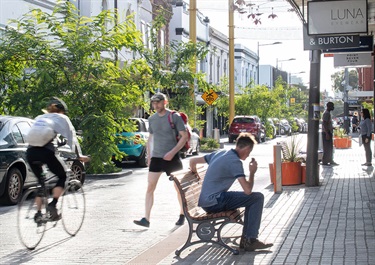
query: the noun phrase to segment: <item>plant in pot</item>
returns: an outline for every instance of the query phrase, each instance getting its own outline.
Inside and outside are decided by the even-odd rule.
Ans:
[[[350,148],[351,146],[351,142],[352,142],[351,138],[346,132],[344,128],[342,128],[336,127],[333,132],[334,138],[334,139],[333,143],[336,148],[341,149],[346,148]]]
[[[288,140],[281,143],[282,149],[282,163],[281,167],[282,171],[282,185],[298,185],[302,183],[302,173],[301,164],[306,161],[301,153],[302,145],[301,140],[303,139],[297,135],[292,135]]]

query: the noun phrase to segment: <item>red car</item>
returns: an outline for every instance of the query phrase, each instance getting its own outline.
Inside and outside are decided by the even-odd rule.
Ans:
[[[265,141],[265,133],[261,122],[258,116],[253,115],[251,116],[246,116],[242,115],[244,116],[235,116],[230,126],[228,134],[229,142],[229,143],[233,143],[233,142],[238,136],[241,132],[247,132],[253,134],[256,139],[258,142]]]

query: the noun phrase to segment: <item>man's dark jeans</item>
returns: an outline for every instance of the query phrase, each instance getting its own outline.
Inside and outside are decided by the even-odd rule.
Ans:
[[[218,199],[218,204],[208,207],[201,207],[207,212],[214,213],[223,211],[234,210],[238,208],[245,207],[244,224],[243,231],[242,235],[249,239],[258,237],[259,231],[262,215],[264,200],[264,195],[259,192],[254,192],[247,196],[244,192],[238,192],[233,191],[229,192],[223,192]]]
[[[329,138],[331,139],[327,140],[326,137],[326,132],[322,132],[323,153],[322,162],[324,164],[333,163],[333,137],[332,133],[328,133],[330,137]]]

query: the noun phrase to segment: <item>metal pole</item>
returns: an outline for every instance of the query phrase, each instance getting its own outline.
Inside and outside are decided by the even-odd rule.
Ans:
[[[319,123],[320,115],[314,115],[314,106],[319,106],[320,102],[320,76],[321,50],[312,50],[310,54],[311,58],[310,67],[310,77],[309,98],[308,121],[308,135],[307,150],[306,173],[306,186],[319,186],[319,170],[318,157],[319,135]]]
[[[233,0],[228,0],[229,20],[229,73],[229,125],[233,121],[235,109],[234,102],[234,13],[234,4]]]
[[[257,43],[257,54],[258,58],[257,71],[257,82],[258,86],[260,84],[259,80],[260,76],[260,63],[259,48],[259,40]]]
[[[197,10],[196,5],[196,0],[190,0],[189,5],[190,9],[189,10],[189,37],[190,41],[194,44],[196,44],[196,38],[197,40],[196,31],[196,14]],[[194,121],[194,127],[196,123],[195,107],[196,109],[196,99],[195,95],[196,85],[196,80],[194,77],[194,84],[190,84],[190,95],[193,101],[194,105],[194,115],[193,113]],[[194,55],[193,62],[191,68],[192,73],[196,74],[196,58]]]
[[[346,133],[349,133],[350,128],[349,116],[349,110],[348,95],[349,77],[348,68],[345,68],[344,76],[345,80],[344,89],[344,129]]]

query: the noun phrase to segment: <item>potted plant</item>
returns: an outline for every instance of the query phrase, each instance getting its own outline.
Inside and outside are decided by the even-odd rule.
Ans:
[[[350,148],[351,146],[352,141],[350,135],[349,137],[345,130],[345,129],[337,127],[338,128],[335,128],[333,132],[334,134],[334,140],[333,145],[334,143],[335,148],[339,149]]]
[[[301,163],[305,160],[301,153],[301,147],[302,149],[301,141],[301,137],[298,137],[298,135],[292,135],[288,140],[281,143],[282,147],[282,185],[298,185],[302,183],[301,179],[302,175]]]

